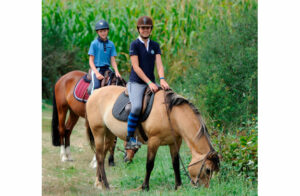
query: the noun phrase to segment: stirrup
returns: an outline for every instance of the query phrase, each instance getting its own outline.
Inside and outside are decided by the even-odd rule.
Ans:
[[[130,137],[128,138],[127,139],[127,143],[125,147],[126,150],[133,150],[137,149],[141,147],[142,143],[137,140],[137,138],[135,139],[134,137]]]

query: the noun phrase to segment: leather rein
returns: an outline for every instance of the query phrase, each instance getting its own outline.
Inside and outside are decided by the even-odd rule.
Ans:
[[[178,152],[178,156],[180,160],[180,162],[184,170],[186,177],[187,175],[190,181],[193,185],[197,185],[199,182],[201,173],[204,167],[204,165],[207,160],[208,155],[209,155],[214,152],[214,149],[211,149],[205,156],[205,157],[189,165],[188,165],[187,169],[188,168],[197,164],[201,162],[202,162],[199,172],[197,176],[197,179],[195,183],[191,178],[189,174],[186,170],[180,155],[179,152],[178,146],[175,137],[175,132],[172,126],[171,120],[170,117],[170,111],[167,106],[166,93],[166,91],[164,91],[165,104],[167,113],[168,119],[170,126],[173,137],[173,138],[177,152]]]

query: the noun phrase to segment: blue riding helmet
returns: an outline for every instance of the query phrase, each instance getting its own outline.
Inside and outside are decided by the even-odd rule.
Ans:
[[[96,23],[95,28],[96,32],[98,30],[105,29],[109,29],[109,25],[108,24],[105,20],[102,19]]]

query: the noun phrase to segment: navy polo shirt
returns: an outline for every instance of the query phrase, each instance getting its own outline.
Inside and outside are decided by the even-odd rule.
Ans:
[[[138,39],[137,39],[131,43],[129,52],[130,56],[135,55],[139,56],[138,57],[139,66],[150,80],[155,83],[154,69],[155,61],[156,54],[161,54],[161,52],[160,47],[158,43],[151,40],[149,42],[148,47],[148,51],[146,48],[144,44]],[[131,67],[131,71],[129,79],[130,82],[136,82],[141,84],[145,84],[145,82],[141,79],[139,77],[135,72],[133,68],[134,67]]]

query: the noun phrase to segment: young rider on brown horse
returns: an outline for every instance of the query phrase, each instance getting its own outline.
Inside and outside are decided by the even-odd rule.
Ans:
[[[89,55],[89,62],[91,70],[91,74],[93,87],[91,93],[96,89],[100,87],[101,81],[104,77],[104,73],[109,69],[110,65],[111,64],[115,71],[116,76],[121,78],[121,76],[118,70],[117,64],[115,60],[115,56],[117,56],[116,50],[114,45],[112,41],[108,40],[107,35],[108,37],[109,29],[109,25],[106,21],[102,19],[102,20],[98,21],[95,26],[95,29],[98,35],[97,39],[93,40],[91,43],[90,48],[88,53]],[[95,155],[90,165],[93,167],[96,167],[96,158]]]
[[[107,39],[108,34],[109,30],[109,26],[107,22],[105,20],[101,20],[96,23],[95,28],[96,31],[98,35],[98,38],[92,41],[88,54],[89,54],[89,61],[90,67],[92,70],[92,77],[93,87],[92,91],[100,87],[101,81],[104,77],[104,72],[109,69],[110,64],[111,64],[115,71],[116,76],[121,78],[121,76],[118,70],[116,61],[115,60],[115,56],[117,56],[116,50],[114,45],[113,42]]]
[[[159,44],[149,39],[153,28],[153,22],[151,18],[147,16],[143,16],[138,19],[137,24],[137,28],[139,35],[138,39],[137,39],[131,43],[129,52],[132,65],[129,81],[127,87],[131,104],[131,111],[128,117],[127,134],[127,139],[126,149],[138,149],[142,144],[134,138],[134,133],[137,126],[142,106],[142,102],[143,94],[148,85],[154,93],[158,90],[158,86],[155,82],[154,69],[154,64],[156,63],[158,74],[160,78],[160,83],[161,87],[165,90],[169,89],[169,86],[164,77],[164,70],[161,58],[161,52]]]

